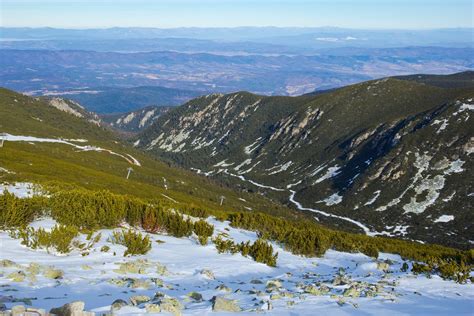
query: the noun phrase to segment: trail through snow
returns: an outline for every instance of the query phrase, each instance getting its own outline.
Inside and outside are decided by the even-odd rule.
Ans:
[[[357,226],[363,230],[366,235],[373,236],[380,234],[377,232],[371,231],[368,227],[363,224],[362,223],[347,217],[339,216],[315,209],[301,206],[303,205],[295,199],[296,191],[292,190],[288,190],[290,192],[289,201],[295,205],[297,209],[305,211],[309,211],[323,215],[323,216],[337,218],[351,223]],[[248,182],[258,187],[269,189],[275,191],[283,192],[287,190],[270,186],[258,183],[252,180],[247,179],[241,175],[237,175],[230,173],[226,170],[224,170],[224,174],[225,173],[231,176],[236,177],[240,179],[245,182]]]
[[[0,140],[3,139],[4,141],[17,142],[33,142],[54,143],[58,143],[68,145],[80,150],[81,151],[88,151],[107,152],[110,154],[118,156],[124,159],[131,164],[138,166],[141,166],[140,162],[132,156],[128,154],[123,155],[110,150],[99,147],[87,145],[83,146],[72,143],[71,141],[78,142],[86,142],[83,140],[69,140],[50,138],[42,138],[30,136],[23,136],[7,134],[0,134]]]

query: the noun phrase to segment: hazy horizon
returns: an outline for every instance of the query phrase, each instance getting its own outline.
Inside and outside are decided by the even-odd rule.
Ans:
[[[386,1],[362,0],[356,1],[338,0],[334,1],[318,0],[280,0],[276,1],[266,0],[255,1],[245,0],[204,0],[200,1],[186,0],[162,0],[158,1],[142,0],[101,0],[97,1],[85,0],[64,1],[60,0],[0,0],[2,27],[46,27],[70,29],[86,29],[124,27],[170,28],[193,27],[203,28],[240,27],[246,26],[255,27],[297,27],[308,28],[329,26],[342,28],[365,29],[382,29],[419,30],[453,28],[473,28],[473,7],[471,0],[437,1],[418,0]]]

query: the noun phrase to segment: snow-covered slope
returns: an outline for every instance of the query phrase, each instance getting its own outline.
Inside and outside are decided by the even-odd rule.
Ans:
[[[313,315],[322,312],[332,315],[444,315],[452,313],[459,315],[469,315],[472,311],[474,289],[472,284],[459,285],[435,276],[430,279],[400,271],[403,260],[397,256],[381,254],[377,261],[361,254],[352,254],[330,251],[322,258],[312,259],[295,256],[274,245],[279,253],[278,267],[271,268],[240,255],[218,254],[214,245],[201,246],[192,238],[177,238],[161,235],[152,235],[153,248],[146,256],[123,258],[124,247],[107,242],[112,230],[101,230],[102,238],[85,257],[78,252],[65,256],[50,254],[43,250],[30,250],[4,232],[0,232],[0,260],[11,260],[15,263],[2,262],[2,275],[0,279],[2,300],[9,308],[22,302],[47,310],[75,300],[86,302],[86,309],[99,313],[109,312],[111,303],[120,298],[128,303],[133,296],[146,295],[152,299],[159,292],[179,300],[183,306],[182,314],[187,315],[221,314],[212,311],[212,297],[219,296],[234,300],[246,315],[260,310],[272,315]],[[226,233],[236,241],[256,240],[256,233],[233,228],[212,218],[207,220],[216,226],[215,233]],[[123,307],[118,313],[129,314],[146,313],[145,303]],[[52,268],[65,272],[61,279],[51,279],[45,276],[45,271]],[[50,218],[31,223],[33,227],[51,228],[55,224]],[[130,273],[126,271],[124,263],[142,267],[141,273]],[[202,294],[202,301],[189,298],[191,292]],[[23,281],[12,280],[22,270],[26,276]],[[105,244],[111,248],[107,253],[99,251]],[[278,285],[274,288],[270,287],[273,281]],[[37,267],[38,271],[34,274],[32,267]],[[85,235],[80,238],[85,242]]]

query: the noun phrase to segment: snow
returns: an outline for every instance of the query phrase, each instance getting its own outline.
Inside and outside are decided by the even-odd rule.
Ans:
[[[441,131],[445,130],[448,125],[448,119],[445,119],[441,120],[436,120],[431,124],[432,126],[435,125],[441,124],[441,126],[439,128],[436,132],[438,135]]]
[[[227,167],[232,165],[235,163],[226,163],[227,159],[223,160],[215,164],[213,167],[218,167],[222,166],[223,167]]]
[[[321,182],[325,180],[333,177],[340,173],[340,167],[336,165],[333,167],[328,168],[327,172],[321,177],[314,182],[316,184]]]
[[[73,115],[77,117],[83,117],[83,115],[79,112],[72,108],[64,99],[60,98],[54,98],[49,101],[49,104],[59,110]]]
[[[359,253],[344,253],[330,250],[321,258],[307,258],[293,255],[274,244],[274,248],[279,254],[277,268],[272,268],[254,261],[239,254],[218,254],[213,244],[199,246],[194,238],[177,238],[164,235],[151,235],[152,249],[147,255],[123,258],[124,247],[107,241],[113,230],[99,230],[103,238],[92,247],[88,256],[82,256],[78,250],[66,255],[59,256],[42,250],[31,250],[21,245],[19,240],[11,239],[6,232],[0,232],[0,243],[2,247],[0,259],[14,260],[23,271],[32,262],[45,266],[53,266],[64,271],[64,277],[60,280],[46,279],[41,273],[35,282],[11,282],[6,275],[19,269],[12,267],[2,268],[5,273],[0,276],[1,292],[20,298],[32,297],[33,306],[48,309],[76,300],[85,300],[86,309],[100,314],[109,312],[111,303],[117,299],[127,300],[133,295],[147,295],[152,297],[158,291],[179,299],[185,306],[182,315],[230,315],[222,312],[211,312],[210,299],[216,295],[223,295],[236,300],[245,311],[240,315],[255,315],[254,308],[267,308],[270,294],[265,293],[265,285],[268,280],[279,279],[286,290],[296,294],[294,298],[270,299],[273,309],[264,313],[270,315],[435,315],[471,315],[474,293],[472,284],[461,285],[435,276],[428,278],[422,275],[417,276],[399,271],[403,261],[399,256],[381,253],[378,260],[390,259],[393,263],[390,267],[392,273],[388,274],[378,270],[375,260]],[[380,295],[373,297],[345,298],[346,303],[341,306],[337,304],[348,285],[333,286],[331,281],[342,268],[351,280],[367,282],[381,287]],[[226,232],[235,242],[253,241],[257,238],[256,233],[231,227],[228,222],[221,222],[210,218],[206,220],[215,226],[215,235]],[[132,278],[146,281],[152,278],[161,278],[165,287],[152,286],[148,289],[122,287],[110,283],[111,279]],[[155,266],[147,269],[146,274],[117,274],[119,264],[139,259],[144,259]],[[306,285],[322,282],[331,288],[330,294],[316,296],[304,293],[296,286],[300,281]],[[56,224],[50,218],[33,222],[32,227],[51,229]],[[119,311],[119,314],[145,314],[145,309],[131,306]],[[203,295],[204,301],[199,303],[187,299],[186,294],[195,290]],[[166,267],[171,274],[161,276],[156,269],[157,262]],[[204,269],[211,270],[216,279],[210,279],[199,273]],[[215,288],[223,283],[232,289],[231,293],[225,293]],[[263,291],[262,297],[247,292],[253,289]],[[100,248],[106,244],[112,249],[108,252],[101,252]],[[22,303],[5,302],[7,309]],[[253,279],[260,279],[264,284],[250,284]],[[287,306],[288,301],[294,301],[294,306]],[[157,240],[165,241],[158,245]],[[81,240],[86,241],[83,234]]]
[[[378,198],[380,196],[381,190],[378,190],[374,192],[374,196],[368,201],[363,205],[367,206],[372,205]]]
[[[240,164],[234,168],[235,171],[239,171],[240,169],[241,168],[246,165],[250,164],[252,161],[252,159],[247,159],[245,160]]]
[[[140,121],[139,125],[139,129],[140,128],[144,127],[147,121],[154,115],[155,111],[156,110],[150,110],[152,111],[148,111],[143,117]]]
[[[436,223],[444,223],[454,220],[454,216],[452,215],[443,215],[441,216],[433,222]]]
[[[474,111],[474,104],[472,104],[462,103],[458,101],[458,104],[460,104],[459,110],[455,112],[454,111],[453,116],[457,116],[459,114],[467,110],[472,111]]]
[[[248,182],[258,187],[268,189],[275,191],[284,191],[286,190],[282,189],[266,185],[258,183],[252,180],[248,179],[247,179],[242,175],[236,175],[229,172],[228,173],[227,169],[223,172],[231,176],[236,177],[240,179],[245,182]]]
[[[274,170],[271,172],[267,175],[271,175],[279,173],[287,170],[293,163],[292,161],[291,161],[286,162],[286,163],[279,166],[275,166],[269,169],[266,170],[269,170],[267,171]],[[272,169],[277,169],[275,170]]]
[[[135,117],[135,112],[134,114],[133,112],[129,114],[122,120],[123,124],[127,124],[131,122]]]
[[[330,206],[338,204],[343,201],[343,197],[337,193],[335,193],[333,194],[327,198],[322,201],[325,202],[326,206]]]
[[[245,154],[249,155],[250,154],[256,149],[260,146],[259,141],[260,141],[262,137],[259,137],[255,142],[245,147],[244,150]]]
[[[51,138],[44,138],[29,136],[23,136],[7,134],[3,134],[0,136],[4,141],[17,142],[24,142],[33,143],[37,142],[44,143],[54,143],[65,144],[73,147],[81,151],[88,151],[107,152],[113,155],[119,156],[124,159],[131,164],[135,165],[140,166],[139,161],[129,155],[124,155],[114,152],[110,150],[99,147],[86,145],[82,146],[72,143],[73,140],[67,141],[67,140]],[[83,142],[82,139],[77,142]]]
[[[300,180],[294,183],[291,183],[286,186],[287,189],[289,189],[298,185],[302,183],[303,180]]]
[[[14,174],[16,172],[14,172],[2,167],[0,167],[0,173]]]
[[[1,184],[0,182],[0,194],[3,194],[4,190],[20,198],[28,198],[40,193],[41,191],[40,187],[39,186],[32,183],[26,182],[17,182],[13,184]],[[1,249],[1,244],[0,247]]]
[[[300,210],[309,211],[313,212],[329,217],[337,218],[346,221],[350,222],[354,224],[363,230],[367,235],[372,236],[376,234],[376,232],[372,232],[368,227],[361,223],[357,221],[350,218],[336,215],[332,214],[326,212],[311,208],[303,207],[301,203],[296,200],[295,199],[296,191],[292,190],[290,190],[291,196],[290,194],[289,200]]]

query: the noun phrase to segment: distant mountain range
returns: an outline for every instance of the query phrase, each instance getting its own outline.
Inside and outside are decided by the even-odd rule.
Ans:
[[[447,76],[418,75],[370,81],[318,94],[298,97],[267,97],[248,93],[216,94],[198,98],[165,113],[133,140],[138,148],[202,174],[243,190],[257,192],[285,204],[310,212],[322,223],[353,231],[364,231],[368,234],[396,236],[466,248],[472,243],[473,217],[473,175],[474,125],[472,121],[474,106],[474,71]]]
[[[299,27],[290,28],[286,27],[238,27],[234,28],[172,28],[168,29],[146,28],[76,29],[32,28],[0,28],[0,32],[3,39],[2,46],[6,48],[21,49],[78,49],[108,51],[145,51],[168,50],[172,46],[175,51],[199,51],[204,52],[217,51],[257,53],[279,53],[283,52],[295,54],[314,53],[319,49],[327,48],[350,47],[381,48],[415,46],[472,47],[473,28],[438,29],[432,30],[367,30],[330,27],[303,28]]]
[[[222,93],[245,91],[267,95],[300,95],[314,91],[338,87],[367,80],[389,76],[416,73],[421,69],[427,73],[451,73],[474,69],[474,48],[412,47],[408,48],[364,49],[333,49],[313,55],[238,55],[228,56],[205,53],[195,54],[172,52],[122,53],[85,51],[17,50],[0,50],[0,80],[3,86],[33,95],[69,95],[72,99],[79,89],[85,93],[75,99],[86,105],[91,101],[90,110],[102,112],[124,112],[150,105],[173,105],[179,102],[183,102],[194,96],[216,92]],[[140,103],[135,106],[128,106],[128,101],[115,108],[111,100],[117,101],[117,89],[98,96],[91,95],[103,87],[124,89],[138,86],[163,87],[160,97],[154,98],[153,103]],[[140,88],[140,95],[129,91],[135,101],[157,92],[144,91],[148,88]],[[103,110],[98,102],[107,103],[108,110]],[[179,90],[171,91],[163,88]]]

